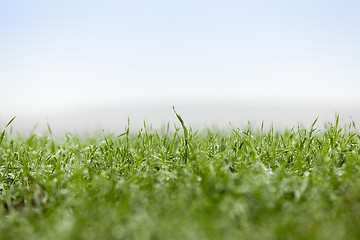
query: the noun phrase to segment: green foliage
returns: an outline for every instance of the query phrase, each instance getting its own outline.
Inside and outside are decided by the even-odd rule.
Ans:
[[[116,136],[104,132],[103,136],[83,138],[67,133],[63,139],[55,140],[50,127],[47,134],[41,135],[31,133],[27,136],[9,135],[3,130],[0,147],[0,239],[360,239],[360,136],[354,124],[340,126],[338,117],[322,129],[316,129],[316,119],[310,129],[294,128],[288,131],[277,132],[272,128],[268,131],[250,127],[216,132],[209,130],[194,133],[175,111],[183,132],[178,127],[155,130],[145,125],[139,132],[130,132],[130,124],[122,135]]]

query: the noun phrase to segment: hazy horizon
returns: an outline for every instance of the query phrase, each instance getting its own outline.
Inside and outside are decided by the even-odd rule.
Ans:
[[[265,130],[272,126],[279,131],[297,127],[299,123],[301,127],[309,128],[315,119],[318,118],[316,127],[323,130],[326,123],[335,121],[335,114],[339,114],[341,124],[349,124],[353,121],[358,124],[360,121],[360,112],[358,107],[343,107],[339,106],[336,108],[330,105],[309,105],[299,104],[295,105],[281,104],[274,105],[268,104],[248,104],[230,104],[226,105],[222,104],[200,104],[194,105],[186,104],[176,105],[176,110],[182,117],[186,124],[196,130],[217,129],[227,130],[237,128],[246,129],[249,121],[253,128],[260,128],[263,122]],[[127,126],[129,119],[131,132],[135,133],[142,128],[145,122],[148,128],[152,127],[153,129],[158,130],[164,129],[168,123],[173,131],[173,125],[180,126],[171,105],[161,104],[156,105],[151,104],[147,105],[116,106],[114,105],[101,108],[84,108],[77,110],[73,110],[44,113],[42,114],[30,112],[18,114],[11,126],[14,131],[22,134],[35,133],[47,133],[47,123],[51,126],[53,134],[61,137],[67,132],[83,135],[88,134],[92,135],[103,131],[104,130],[108,133],[121,134]],[[14,115],[9,114],[0,116],[0,121],[5,125]]]

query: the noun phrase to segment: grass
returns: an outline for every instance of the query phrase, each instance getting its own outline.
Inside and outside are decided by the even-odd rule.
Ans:
[[[315,128],[316,120],[310,129],[295,128],[277,133],[273,130],[255,129],[249,126],[243,129],[235,128],[231,131],[195,131],[186,125],[176,112],[181,125],[156,131],[145,125],[139,132],[131,132],[128,126],[124,133],[118,136],[112,134],[83,138],[67,133],[64,138],[57,139],[52,136],[50,126],[48,133],[41,135],[32,133],[20,136],[3,129],[0,144],[0,239],[224,239],[360,239],[360,137],[354,122],[340,127],[339,118],[320,129]]]

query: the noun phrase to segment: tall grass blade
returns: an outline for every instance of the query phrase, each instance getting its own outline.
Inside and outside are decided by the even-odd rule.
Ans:
[[[49,134],[52,136],[52,130],[49,123],[47,123],[47,126]]]
[[[15,115],[7,124],[5,128],[6,128],[13,122],[16,117]]]
[[[1,145],[5,136],[6,128],[13,122],[16,117],[15,115],[6,125],[4,130],[2,132],[0,136],[0,145]]]
[[[185,163],[187,162],[188,156],[188,130],[185,125],[183,120],[180,115],[176,112],[175,108],[173,105],[173,110],[181,124],[183,129],[184,134],[185,146]]]

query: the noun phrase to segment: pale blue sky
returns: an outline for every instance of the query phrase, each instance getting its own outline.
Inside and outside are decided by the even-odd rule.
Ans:
[[[30,0],[4,1],[0,3],[0,81],[1,85],[0,104],[2,111],[49,111],[95,105],[166,102],[171,105],[182,102],[244,102],[248,101],[269,102],[318,102],[322,103],[341,102],[345,104],[360,102],[358,91],[360,86],[360,1],[339,1],[195,1],[40,1]]]

